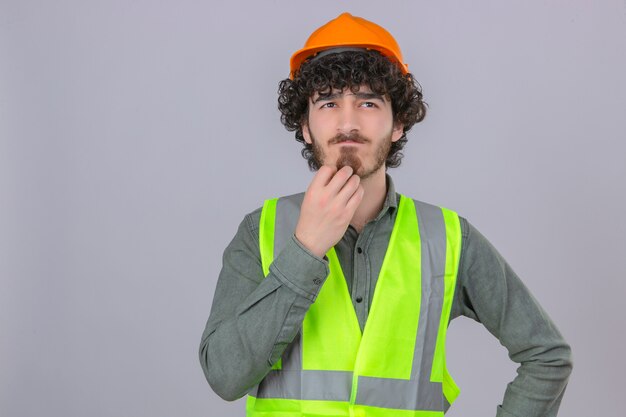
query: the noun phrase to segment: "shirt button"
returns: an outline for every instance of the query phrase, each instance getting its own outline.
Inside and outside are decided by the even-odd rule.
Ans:
[[[359,296],[356,298],[356,302],[359,303],[361,303],[363,299],[361,298],[363,297]]]
[[[313,280],[313,283],[316,285],[320,285],[322,282],[322,280],[318,278],[317,278]]]
[[[363,251],[361,247],[357,247],[357,251],[360,255]]]

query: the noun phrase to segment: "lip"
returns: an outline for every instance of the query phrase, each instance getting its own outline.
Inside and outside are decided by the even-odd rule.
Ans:
[[[338,145],[361,145],[364,143],[362,142],[355,141],[349,140],[345,141],[342,141],[335,144]]]

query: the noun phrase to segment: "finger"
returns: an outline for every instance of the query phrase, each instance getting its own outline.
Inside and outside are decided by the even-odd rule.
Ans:
[[[346,205],[348,201],[357,190],[360,185],[360,177],[357,175],[352,175],[344,185],[338,193],[336,197],[337,201],[344,206]]]
[[[346,204],[346,208],[349,212],[351,216],[349,217],[353,217],[352,216],[360,204],[363,198],[365,192],[363,186],[359,184],[356,191],[353,193],[349,199]]]
[[[331,180],[337,171],[337,167],[329,165],[323,165],[318,171],[315,175],[310,184],[309,188],[321,187],[325,187]]]
[[[333,195],[337,195],[351,177],[353,173],[353,169],[349,166],[345,166],[338,170],[329,182],[326,187],[328,192],[329,192]]]

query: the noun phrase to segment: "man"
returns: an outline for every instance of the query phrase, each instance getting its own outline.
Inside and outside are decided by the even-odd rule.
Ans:
[[[312,33],[304,48],[292,56],[290,78],[280,83],[279,102],[283,123],[304,144],[303,155],[316,173],[305,193],[267,200],[263,206],[246,216],[225,253],[211,311],[200,345],[200,359],[206,378],[216,393],[228,401],[247,395],[247,416],[442,416],[459,393],[445,366],[445,337],[449,321],[463,314],[480,322],[506,346],[512,360],[521,364],[516,379],[509,385],[496,416],[504,417],[556,416],[572,366],[569,345],[505,261],[477,230],[454,212],[397,194],[386,168],[399,166],[408,131],[426,115],[421,90],[404,63],[397,43],[385,29],[369,21],[344,13]]]

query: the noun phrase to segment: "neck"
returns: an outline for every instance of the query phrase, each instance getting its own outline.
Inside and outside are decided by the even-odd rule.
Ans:
[[[369,177],[361,181],[361,184],[364,189],[364,196],[351,221],[350,224],[360,233],[367,222],[371,221],[378,215],[384,204],[387,192],[385,170],[384,166]]]

